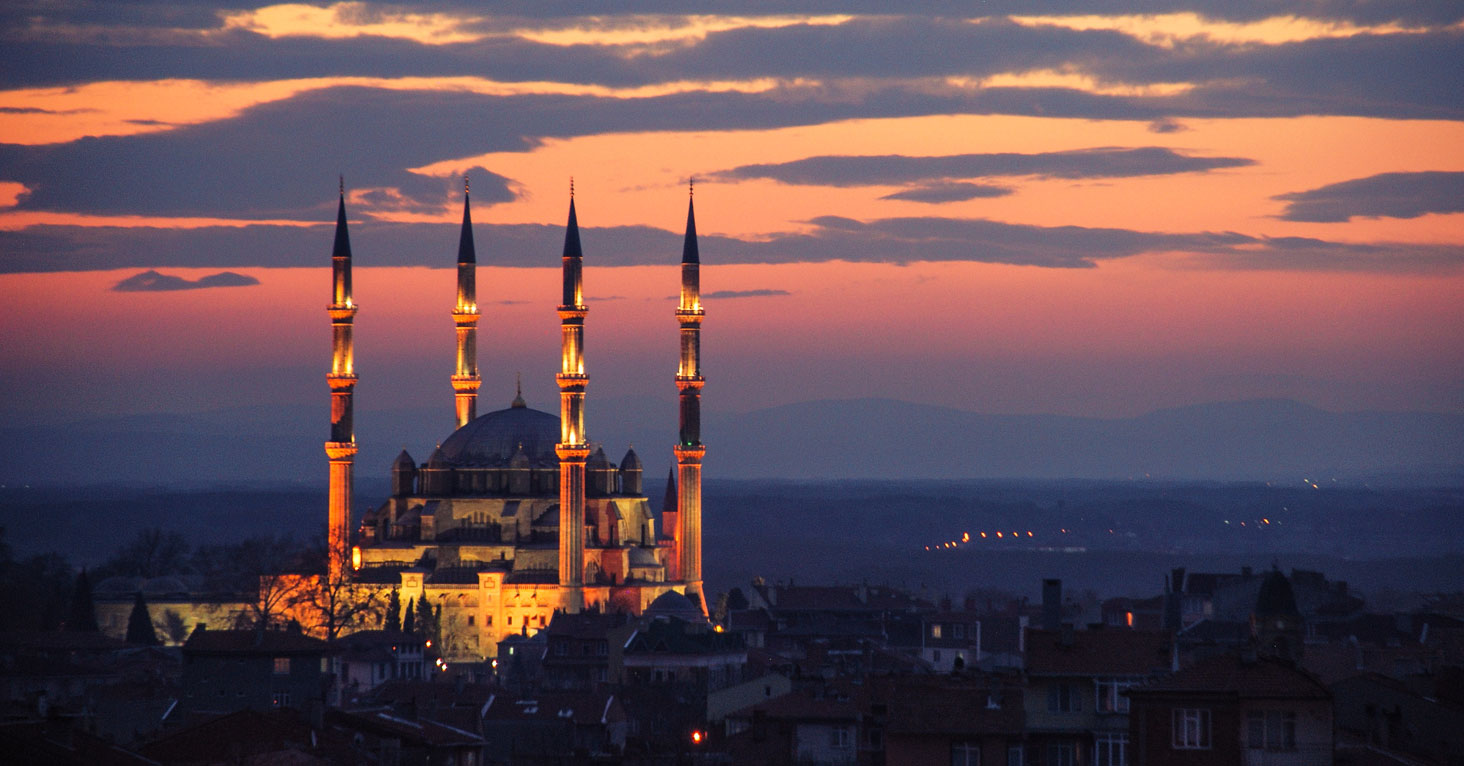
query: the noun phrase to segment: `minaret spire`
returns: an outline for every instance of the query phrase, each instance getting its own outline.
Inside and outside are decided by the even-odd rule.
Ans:
[[[476,396],[481,383],[476,360],[478,311],[476,303],[476,257],[470,213],[469,180],[465,174],[464,179],[465,195],[457,261],[457,297],[452,314],[456,329],[457,342],[456,365],[451,381],[455,394],[455,406],[456,426],[460,428],[476,417]]]
[[[357,377],[354,371],[352,323],[358,307],[353,301],[351,281],[352,258],[344,204],[343,175],[340,180],[337,220],[332,256],[332,303],[327,307],[332,324],[332,366],[327,378],[331,391],[331,436],[324,446],[329,459],[330,479],[328,498],[328,578],[337,583],[347,575],[350,512],[353,489],[353,462],[357,452],[353,424],[353,395]]]
[[[561,440],[555,447],[560,467],[559,570],[558,583],[563,592],[561,604],[568,612],[579,612],[583,607],[584,538],[585,516],[585,469],[590,450],[584,424],[584,398],[588,381],[584,361],[584,321],[588,309],[583,303],[582,254],[571,178],[571,199],[562,258],[563,300],[557,311],[561,321],[562,340],[561,371],[555,376],[561,392]]]
[[[695,225],[693,189],[689,189],[687,222],[683,246],[680,300],[675,314],[680,326],[680,360],[676,381],[679,392],[679,438],[674,450],[679,478],[677,528],[674,532],[678,565],[676,569],[688,597],[697,601],[705,612],[707,607],[702,592],[701,559],[701,462],[706,450],[700,439],[700,392],[704,384],[700,362],[700,332],[704,311],[700,303],[699,254]]]

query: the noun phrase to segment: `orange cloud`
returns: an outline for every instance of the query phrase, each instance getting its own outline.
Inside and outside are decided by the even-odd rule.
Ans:
[[[1202,41],[1232,45],[1258,44],[1277,45],[1318,39],[1351,37],[1359,35],[1412,34],[1428,32],[1428,27],[1405,26],[1395,23],[1367,25],[1289,15],[1276,16],[1249,22],[1235,22],[1209,18],[1195,13],[1171,13],[1147,15],[1012,16],[1011,21],[1028,26],[1053,26],[1080,31],[1097,30],[1118,31],[1153,45],[1169,47],[1185,42]]]

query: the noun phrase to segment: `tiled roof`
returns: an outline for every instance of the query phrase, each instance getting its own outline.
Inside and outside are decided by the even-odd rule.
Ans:
[[[211,630],[200,628],[194,631],[182,648],[185,654],[325,654],[330,650],[326,642],[292,631],[266,630]]]
[[[486,721],[510,722],[517,721],[572,720],[579,725],[598,725],[619,715],[615,702],[615,695],[607,692],[538,692],[530,695],[499,695],[495,697],[483,716]]]
[[[1248,660],[1232,653],[1204,659],[1173,674],[1133,690],[1130,694],[1171,693],[1201,693],[1232,694],[1244,698],[1303,699],[1326,699],[1331,695],[1315,676],[1282,662],[1266,658]]]
[[[336,762],[340,759],[349,759],[352,755],[349,742],[337,733],[315,729],[307,724],[299,712],[292,710],[259,711],[245,710],[212,718],[174,732],[141,748],[142,754],[165,763],[213,763],[222,752],[243,760],[252,756],[294,751],[319,757],[325,762]]]
[[[1024,720],[1021,688],[1000,682],[981,679],[956,679],[944,676],[909,676],[894,679],[888,694],[888,719],[887,730],[890,735],[923,733],[964,734],[989,733],[1021,733]]]
[[[399,739],[411,743],[436,747],[451,746],[474,746],[483,744],[483,738],[474,733],[428,719],[408,720],[384,711],[352,711],[329,710],[326,719],[333,725],[347,729],[367,732]]]
[[[1170,635],[1163,631],[1117,630],[1069,631],[1070,641],[1065,641],[1063,631],[1028,630],[1026,640],[1026,666],[1029,673],[1035,675],[1146,675],[1169,666],[1171,648]]]

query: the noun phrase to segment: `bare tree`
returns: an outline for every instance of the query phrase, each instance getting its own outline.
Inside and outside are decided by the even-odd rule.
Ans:
[[[344,572],[333,579],[324,574],[311,576],[309,585],[298,591],[289,611],[305,626],[321,633],[326,640],[332,641],[342,635],[380,625],[387,605],[378,588],[350,581]]]
[[[99,578],[116,575],[149,578],[165,575],[185,573],[188,569],[189,544],[179,532],[166,531],[159,527],[139,530],[132,540],[117,550],[113,557],[101,566],[96,573]]]

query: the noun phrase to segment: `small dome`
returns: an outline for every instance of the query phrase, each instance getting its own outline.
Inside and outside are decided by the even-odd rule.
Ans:
[[[664,593],[654,599],[644,612],[645,616],[656,617],[660,616],[673,617],[692,622],[702,622],[706,619],[700,609],[686,596],[676,591],[672,590]]]
[[[93,589],[95,593],[133,593],[141,590],[146,579],[139,577],[116,576],[106,578],[95,585]]]
[[[604,452],[603,448],[597,447],[593,454],[589,458],[587,462],[587,467],[604,469],[609,467],[609,462],[607,457]]]
[[[642,463],[632,447],[627,451],[620,464],[621,471],[639,471],[643,470]]]
[[[450,466],[440,446],[434,450],[427,463],[427,467],[431,469],[444,469]]]
[[[525,452],[522,445],[519,445],[513,454],[509,461],[509,466],[512,468],[526,469],[530,467],[530,460],[528,456]]]
[[[149,579],[142,585],[141,590],[146,596],[153,597],[159,596],[187,594],[191,588],[180,578],[172,576],[162,576]]]
[[[393,463],[393,468],[398,470],[407,469],[412,469],[416,467],[415,461],[404,448]]]
[[[1290,616],[1299,615],[1293,590],[1287,577],[1278,570],[1273,569],[1262,583],[1257,598],[1255,613],[1262,616]]]

